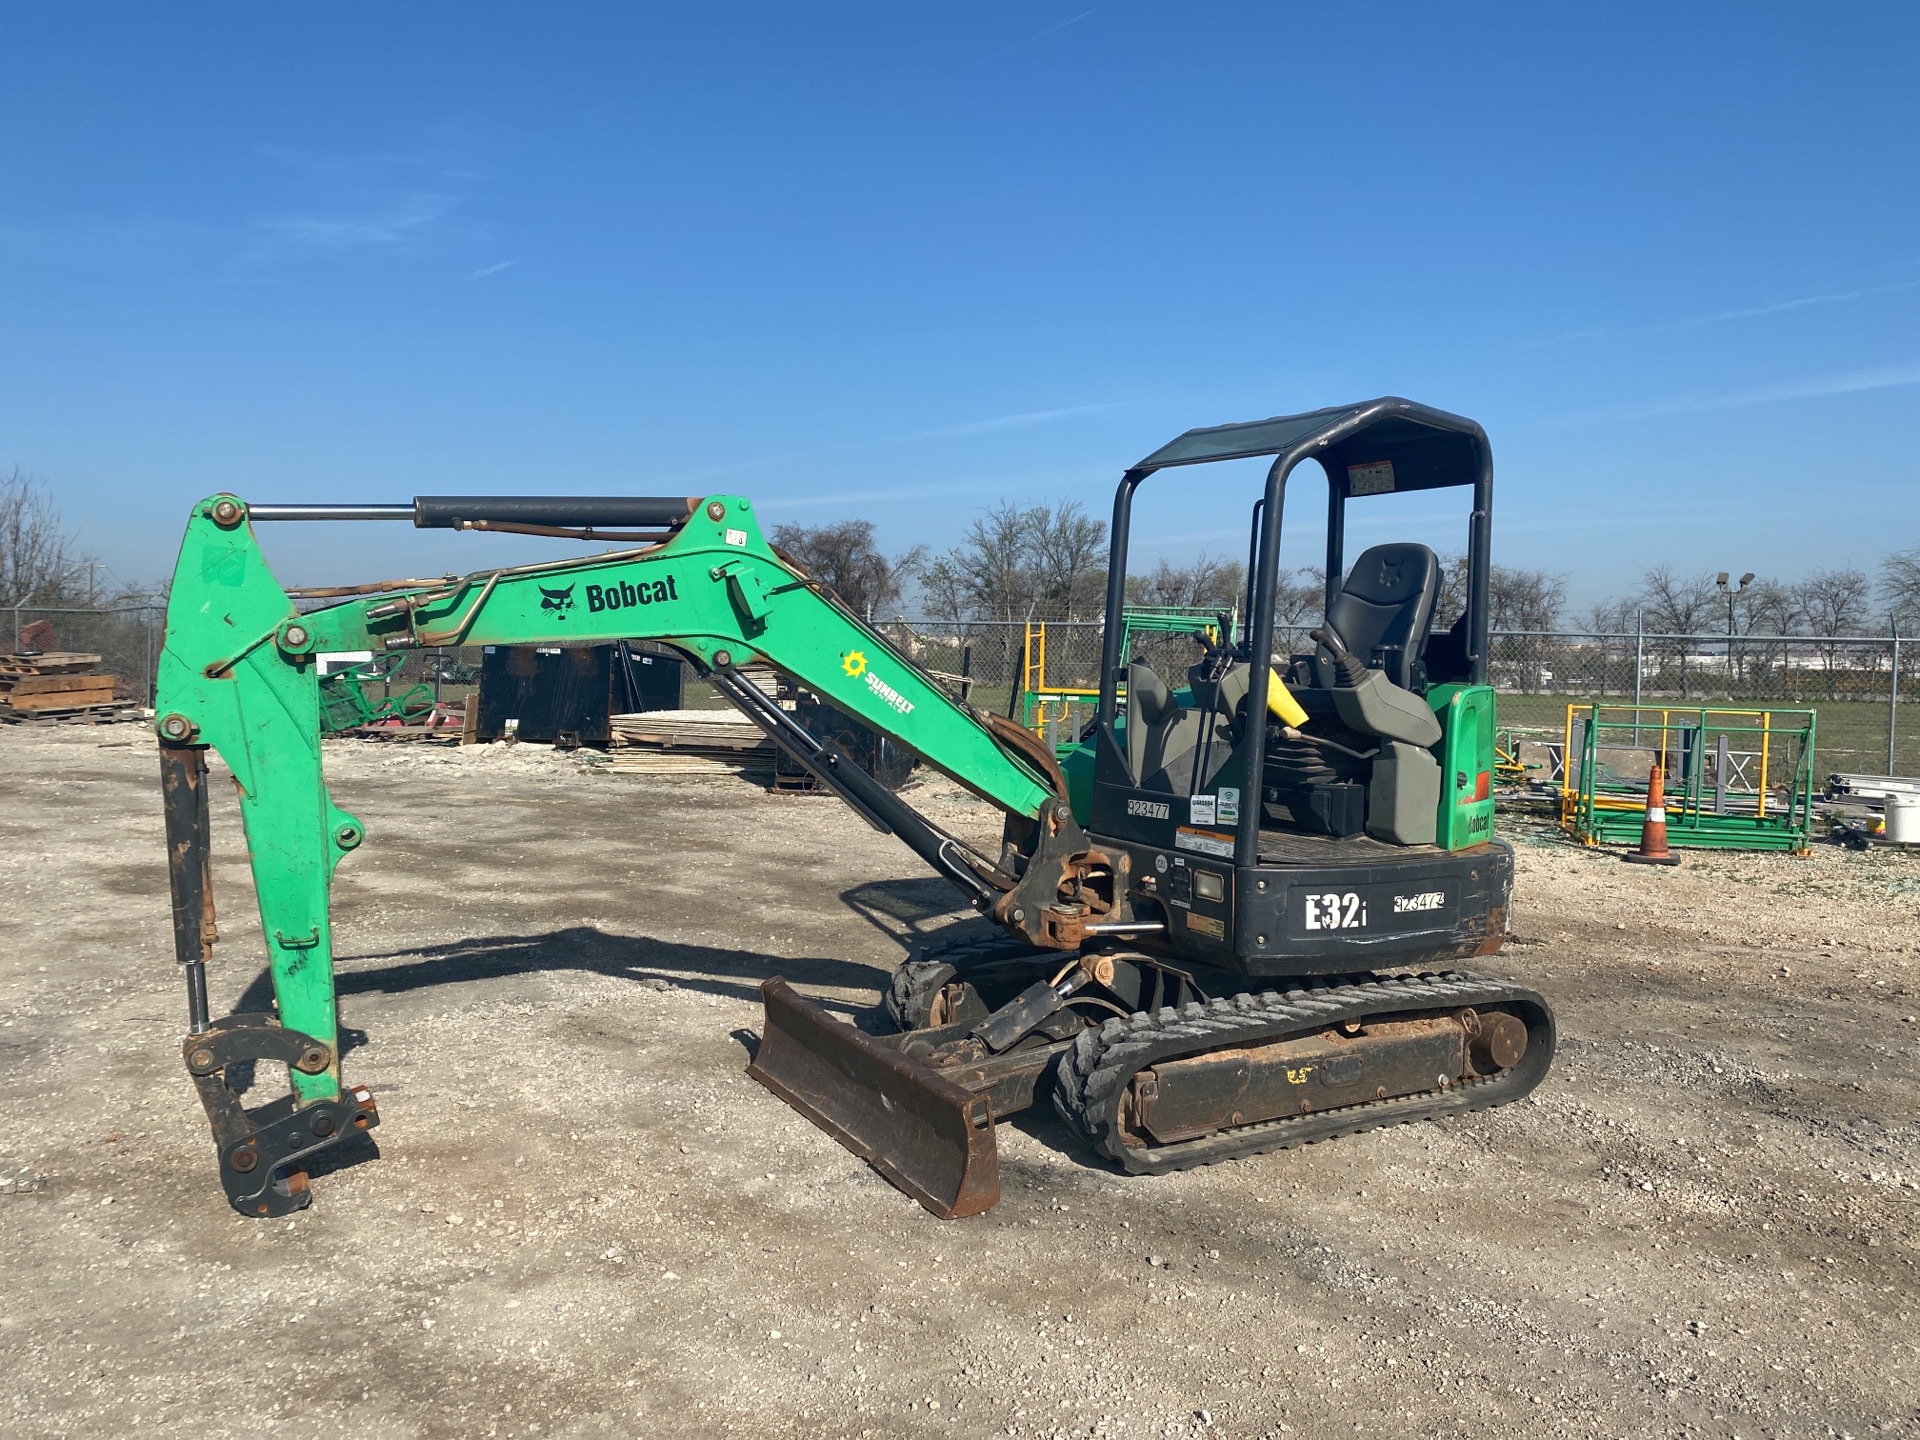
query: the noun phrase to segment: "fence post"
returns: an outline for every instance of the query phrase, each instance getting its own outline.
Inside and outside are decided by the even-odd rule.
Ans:
[[[13,653],[19,653],[21,646],[21,606],[17,604],[14,608],[13,625]]]
[[[1897,617],[1890,615],[1891,655],[1889,709],[1886,773],[1890,777],[1896,774],[1897,717],[1899,698],[1900,636]]]
[[[1633,745],[1637,749],[1641,744],[1639,713],[1643,695],[1642,683],[1644,643],[1644,609],[1636,609],[1635,655],[1634,666],[1634,697],[1635,717]]]

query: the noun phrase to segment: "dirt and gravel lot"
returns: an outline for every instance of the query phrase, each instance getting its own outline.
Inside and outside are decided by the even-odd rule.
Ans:
[[[220,1197],[205,1123],[178,1057],[183,1005],[171,949],[153,745],[138,728],[0,733],[0,1075],[12,1100],[0,1139],[0,1428],[13,1435],[716,1436],[1920,1436],[1919,1225],[1920,856],[1700,857],[1669,873],[1575,851],[1521,820],[1515,944],[1481,969],[1526,978],[1556,1003],[1563,1045],[1551,1078],[1524,1104],[1161,1179],[1127,1179],[1074,1154],[1050,1115],[1002,1127],[1005,1199],[984,1218],[936,1222],[742,1074],[761,978],[778,971],[845,1014],[869,1007],[908,935],[943,924],[951,900],[907,852],[829,800],[773,798],[734,782],[594,777],[545,750],[328,748],[335,797],[370,826],[335,882],[348,1072],[381,1099],[380,1156],[316,1176],[314,1207],[287,1222],[244,1221]],[[231,792],[214,791],[223,939],[213,979],[216,1009],[262,1008],[267,995]],[[992,829],[992,816],[942,781],[915,796],[955,828]]]

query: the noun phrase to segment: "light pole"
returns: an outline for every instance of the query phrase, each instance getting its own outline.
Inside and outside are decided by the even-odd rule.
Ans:
[[[1717,572],[1716,585],[1726,598],[1727,610],[1727,665],[1729,685],[1732,681],[1734,665],[1735,603],[1737,597],[1745,592],[1756,577],[1754,572],[1745,572],[1739,579],[1737,589],[1731,586],[1729,572]]]

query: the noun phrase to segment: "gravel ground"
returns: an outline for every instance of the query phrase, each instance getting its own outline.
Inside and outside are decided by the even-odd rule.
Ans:
[[[1920,1435],[1916,1356],[1920,857],[1894,853],[1692,857],[1679,871],[1643,870],[1557,843],[1537,821],[1503,821],[1521,843],[1514,944],[1480,969],[1526,979],[1558,1008],[1561,1060],[1528,1102],[1162,1179],[1130,1179],[1094,1165],[1041,1113],[1001,1127],[1004,1201],[984,1218],[937,1223],[742,1074],[761,978],[778,971],[843,1014],[870,1007],[906,936],[944,923],[951,900],[906,851],[830,800],[770,796],[731,781],[598,778],[544,749],[328,746],[335,797],[370,827],[335,881],[348,1073],[380,1098],[379,1154],[316,1176],[311,1210],[271,1224],[237,1218],[221,1200],[205,1124],[178,1058],[182,1002],[170,944],[154,746],[138,729],[0,731],[0,1066],[16,1115],[0,1136],[1,1426],[9,1435],[254,1434],[645,1436],[1729,1436]],[[230,789],[214,789],[222,942],[212,977],[216,1009],[264,1007],[259,941]],[[991,831],[992,816],[950,784],[928,781],[913,795],[951,827]]]

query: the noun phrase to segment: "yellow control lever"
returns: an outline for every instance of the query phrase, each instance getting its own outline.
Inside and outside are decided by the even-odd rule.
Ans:
[[[1297,728],[1304,726],[1308,720],[1308,715],[1291,694],[1277,672],[1270,668],[1267,706],[1270,713],[1285,724]]]

